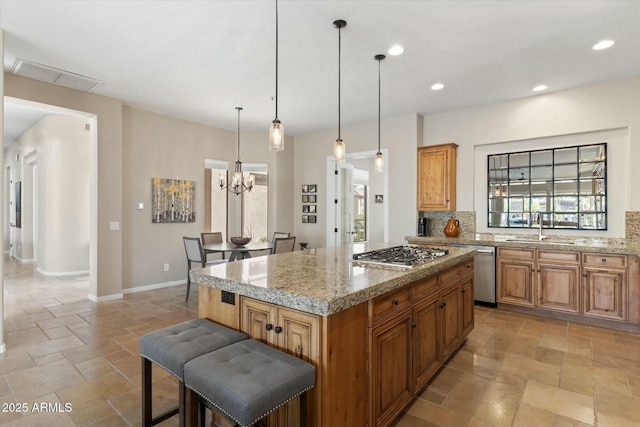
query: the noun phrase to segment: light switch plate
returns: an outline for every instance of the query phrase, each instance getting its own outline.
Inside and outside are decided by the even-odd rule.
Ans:
[[[144,208],[144,203],[142,202],[138,202],[137,205],[137,209],[139,210],[143,210]]]
[[[119,229],[119,222],[117,221],[111,221],[113,222],[109,222],[109,230],[112,231],[118,231]]]

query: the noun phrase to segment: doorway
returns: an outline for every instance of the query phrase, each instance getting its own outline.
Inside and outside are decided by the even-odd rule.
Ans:
[[[374,161],[377,151],[367,151],[347,154],[344,163],[335,163],[332,156],[327,157],[326,165],[327,205],[326,203],[327,221],[325,242],[326,246],[333,246],[349,244],[353,243],[354,235],[359,232],[358,219],[353,207],[357,207],[355,199],[355,185],[362,182],[360,177],[366,172],[369,177],[366,193],[357,195],[366,199],[361,200],[365,210],[367,228],[366,233],[366,242],[387,242],[389,238],[388,225],[388,204],[384,202],[388,193],[388,172],[385,168],[383,173],[374,172]],[[382,149],[383,156],[388,159],[388,149]]]

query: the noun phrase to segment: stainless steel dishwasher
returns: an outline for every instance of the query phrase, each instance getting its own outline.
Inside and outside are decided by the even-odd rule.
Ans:
[[[451,244],[452,247],[462,247],[474,249],[477,251],[474,261],[474,298],[475,302],[484,305],[497,306],[496,302],[495,257],[495,247],[489,246],[482,246],[455,244]]]

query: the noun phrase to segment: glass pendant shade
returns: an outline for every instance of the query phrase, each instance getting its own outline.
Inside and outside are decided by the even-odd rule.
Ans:
[[[270,126],[269,139],[269,150],[274,151],[284,151],[284,127],[279,119],[275,119]]]
[[[346,148],[344,143],[341,139],[337,139],[334,145],[334,158],[335,162],[343,163],[345,160]]]
[[[375,171],[378,172],[384,172],[384,160],[383,156],[381,152],[378,152],[376,155],[374,164],[375,166]]]

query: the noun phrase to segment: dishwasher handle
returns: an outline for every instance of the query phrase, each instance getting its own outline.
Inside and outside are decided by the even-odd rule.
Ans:
[[[479,249],[478,248],[477,253],[481,253],[492,254],[494,253],[494,250],[487,250]]]

